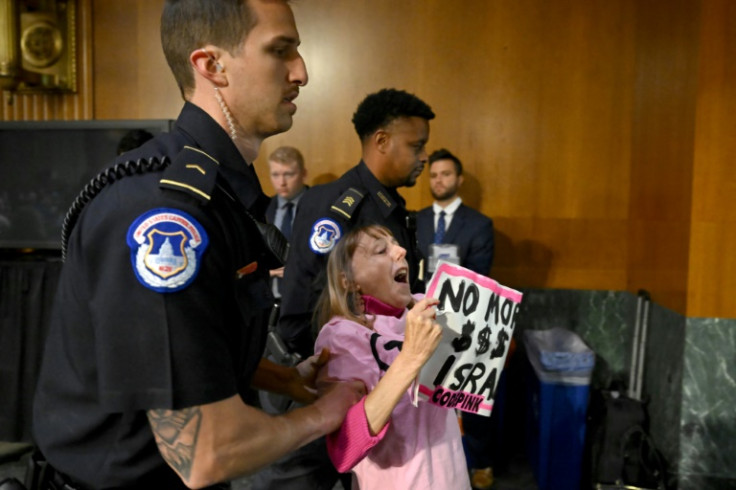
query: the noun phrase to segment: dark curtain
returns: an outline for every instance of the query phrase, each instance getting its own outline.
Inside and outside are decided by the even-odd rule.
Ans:
[[[39,260],[19,259],[0,260],[0,441],[17,442],[31,442],[31,415],[33,394],[39,370],[51,308],[61,268],[61,261],[57,258],[44,258]]]

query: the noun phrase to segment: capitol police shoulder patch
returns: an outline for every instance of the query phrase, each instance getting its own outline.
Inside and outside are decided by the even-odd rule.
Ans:
[[[328,218],[321,218],[316,221],[312,228],[312,233],[309,240],[310,247],[313,252],[319,254],[326,254],[331,251],[342,236],[342,229],[336,221]]]
[[[157,208],[146,212],[137,218],[128,229],[127,242],[131,250],[132,265],[139,282],[148,288],[158,292],[175,292],[187,287],[195,278],[199,269],[202,254],[208,246],[208,236],[201,224],[187,213],[176,209]]]

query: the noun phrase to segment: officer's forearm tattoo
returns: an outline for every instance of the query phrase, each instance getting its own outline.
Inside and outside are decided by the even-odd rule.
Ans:
[[[194,407],[176,411],[160,409],[148,411],[148,418],[160,452],[169,465],[178,472],[185,481],[190,477],[202,416],[201,411],[198,407]]]

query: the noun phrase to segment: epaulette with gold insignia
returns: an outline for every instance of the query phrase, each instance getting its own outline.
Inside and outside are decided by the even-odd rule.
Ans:
[[[160,187],[170,189],[183,191],[201,200],[209,201],[215,187],[219,164],[213,157],[201,150],[190,146],[185,146],[182,150],[174,159],[171,164],[165,171],[160,183]]]
[[[363,199],[365,194],[352,187],[346,191],[331,205],[330,210],[341,217],[351,221],[353,214]]]

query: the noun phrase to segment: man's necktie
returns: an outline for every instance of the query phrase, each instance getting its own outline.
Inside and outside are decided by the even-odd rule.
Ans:
[[[281,225],[281,231],[285,238],[290,241],[292,231],[293,211],[294,203],[290,202],[287,202],[284,207],[285,207],[285,211]]]
[[[292,228],[294,202],[288,202],[284,205],[285,211],[281,222],[280,231],[282,233],[288,242],[291,238]],[[277,295],[280,296],[282,283],[283,282],[281,278],[275,278],[276,291],[280,294]]]
[[[445,212],[441,210],[439,217],[435,234],[434,241],[435,244],[441,244],[443,241],[446,229],[445,216]]]

